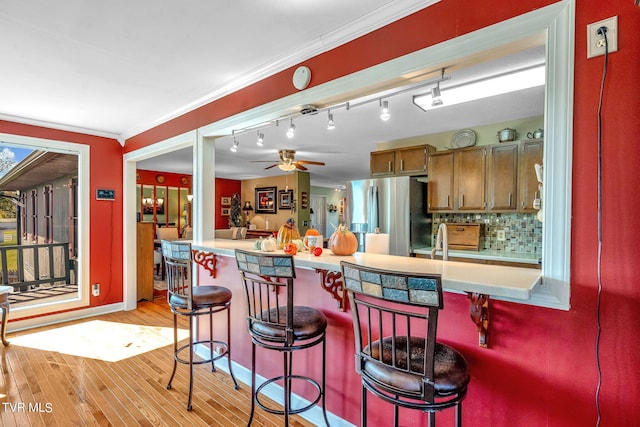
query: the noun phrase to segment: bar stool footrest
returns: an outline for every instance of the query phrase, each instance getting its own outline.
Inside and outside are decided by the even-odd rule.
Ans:
[[[226,342],[218,340],[201,340],[193,343],[194,347],[200,344],[208,344],[214,347],[214,357],[205,359],[194,360],[192,364],[196,365],[215,362],[228,354],[228,345]],[[185,351],[189,351],[189,343],[178,348],[175,352],[174,357],[177,362],[184,364],[190,364],[188,359],[183,359],[180,354]],[[216,353],[215,349],[219,349],[220,353]]]
[[[289,409],[289,415],[295,415],[307,411],[316,405],[320,400],[322,396],[322,391],[319,383],[310,377],[298,375],[290,375],[291,380],[302,380],[312,385],[316,388],[317,394],[316,398],[307,405],[301,408],[293,409]],[[276,409],[265,406],[259,399],[261,391],[263,388],[277,381],[284,380],[285,376],[277,376],[262,383],[256,390],[254,397],[256,404],[262,409],[272,414],[280,415],[284,415],[285,411],[282,409]]]

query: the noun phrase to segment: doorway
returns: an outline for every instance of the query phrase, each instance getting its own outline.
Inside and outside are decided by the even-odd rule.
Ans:
[[[317,229],[322,234],[326,236],[326,214],[325,216],[326,208],[326,196],[311,195],[310,200],[310,207],[311,211],[310,215],[311,227]]]

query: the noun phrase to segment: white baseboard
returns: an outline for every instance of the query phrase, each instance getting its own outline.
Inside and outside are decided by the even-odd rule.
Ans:
[[[232,366],[234,374],[238,382],[251,388],[251,370],[237,363],[232,361]],[[318,405],[298,415],[317,426],[325,426],[322,410]],[[283,388],[273,382],[262,390],[262,394],[281,405],[283,404]],[[356,426],[328,411],[327,412],[327,417],[332,427],[356,427]],[[300,407],[308,405],[309,401],[295,394],[292,394],[292,405],[296,407]],[[226,356],[216,362],[216,368],[221,370],[228,374],[228,360]],[[196,346],[196,352],[200,357],[207,358],[209,354],[209,348],[203,345]],[[257,388],[268,379],[259,375],[256,376]],[[256,411],[261,410],[256,407]]]

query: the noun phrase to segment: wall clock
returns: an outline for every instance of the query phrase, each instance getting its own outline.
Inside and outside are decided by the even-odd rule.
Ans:
[[[161,184],[165,182],[165,176],[161,174],[157,175],[156,176],[156,181]]]
[[[293,75],[292,81],[294,86],[299,90],[305,89],[308,85],[310,81],[311,77],[311,70],[305,66],[301,66],[296,69]]]

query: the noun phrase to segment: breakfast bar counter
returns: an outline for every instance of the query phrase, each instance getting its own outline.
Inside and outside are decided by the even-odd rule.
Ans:
[[[299,268],[315,269],[336,272],[340,272],[340,261],[347,261],[362,265],[385,269],[393,271],[430,273],[442,275],[443,290],[483,294],[495,297],[503,297],[511,299],[525,301],[530,299],[533,289],[541,283],[541,271],[534,269],[466,263],[462,262],[434,260],[423,258],[361,253],[357,252],[351,256],[334,256],[329,249],[325,249],[321,256],[315,256],[307,252],[300,252],[294,256],[295,265]],[[212,253],[217,255],[234,257],[234,249],[254,250],[253,241],[247,240],[235,240],[217,239],[193,244],[193,250]]]
[[[510,267],[387,255],[359,253],[349,256],[336,256],[326,249],[319,257],[302,251],[294,256],[296,275],[294,288],[296,304],[310,306],[322,311],[328,319],[327,339],[328,365],[333,367],[327,371],[327,409],[332,426],[357,426],[360,403],[360,377],[355,373],[353,331],[350,308],[344,294],[340,265],[343,261],[395,271],[440,274],[445,292],[443,315],[440,322],[443,328],[455,328],[455,334],[465,337],[459,343],[471,347],[476,347],[474,336],[478,336],[480,347],[489,347],[490,298],[526,303],[533,291],[541,282],[541,271],[537,269]],[[217,239],[192,243],[194,261],[198,266],[198,283],[225,286],[232,291],[231,326],[232,358],[236,375],[241,382],[250,383],[251,341],[247,331],[245,297],[235,259],[235,249],[254,250],[254,241]],[[257,375],[267,379],[277,374],[281,361],[264,354],[258,357]],[[320,375],[317,361],[319,356],[310,350],[309,354],[296,355],[295,366],[302,367],[313,375]],[[390,406],[376,405],[369,412],[369,422],[373,425],[389,418]],[[304,417],[313,422],[322,424],[321,412],[314,413],[315,408]],[[464,307],[466,299],[470,305],[469,315],[456,308]],[[307,398],[303,389],[298,397]],[[278,399],[277,393],[271,398]],[[201,333],[206,334],[207,327]]]

